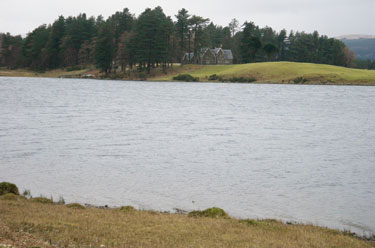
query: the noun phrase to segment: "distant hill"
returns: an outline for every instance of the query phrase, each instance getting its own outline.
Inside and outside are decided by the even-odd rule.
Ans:
[[[367,39],[375,39],[375,35],[364,35],[356,34],[352,34],[350,35],[344,35],[336,37],[336,39],[340,39],[341,40],[345,39],[350,40]]]
[[[375,35],[345,35],[343,36],[337,37],[335,38],[339,39],[345,43],[349,48],[349,49],[354,51],[356,56],[356,58],[365,60],[369,59],[374,60],[375,58]]]

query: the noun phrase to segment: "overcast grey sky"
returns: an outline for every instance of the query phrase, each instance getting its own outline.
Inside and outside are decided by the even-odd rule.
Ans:
[[[14,35],[19,34],[24,35],[40,25],[52,23],[60,15],[68,16],[83,13],[96,16],[101,14],[106,18],[113,13],[126,7],[137,16],[147,7],[161,6],[166,14],[173,17],[179,9],[186,8],[189,13],[209,18],[216,24],[227,25],[232,18],[237,18],[241,24],[245,21],[253,21],[261,27],[270,26],[278,31],[284,28],[288,30],[311,32],[317,30],[321,33],[332,37],[347,34],[364,34],[375,35],[375,0],[266,0],[232,0],[228,1],[216,0],[134,0],[130,1],[118,0],[62,0],[58,1],[52,0],[0,0],[0,32],[9,32]]]

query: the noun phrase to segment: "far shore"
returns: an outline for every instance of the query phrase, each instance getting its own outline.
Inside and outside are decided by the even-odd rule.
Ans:
[[[120,72],[108,74],[101,73],[99,70],[90,68],[86,69],[70,70],[59,69],[42,72],[18,69],[16,70],[0,69],[0,77],[35,77],[58,78],[74,78],[97,79],[108,79],[132,81],[151,81],[172,82],[179,81],[174,78],[179,75],[188,75],[196,79],[197,82],[228,83],[226,82],[241,83],[274,84],[314,85],[347,85],[370,86],[375,86],[375,70],[364,70],[326,65],[304,63],[286,62],[265,62],[261,63],[257,63],[233,65],[212,65],[208,66],[198,65],[175,65],[168,69],[168,74],[163,74],[159,68],[154,69],[151,74],[141,73],[129,70],[125,73]]]

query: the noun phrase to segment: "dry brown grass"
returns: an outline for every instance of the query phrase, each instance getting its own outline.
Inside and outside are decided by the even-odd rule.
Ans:
[[[117,209],[99,209],[95,208],[79,209],[74,209],[61,205],[55,205],[35,203],[26,200],[14,201],[1,200],[0,205],[0,244],[11,244],[17,247],[98,247],[103,246],[108,247],[252,247],[256,248],[269,247],[289,248],[296,247],[375,247],[372,243],[363,241],[334,230],[306,225],[288,225],[274,221],[259,221],[241,222],[235,219],[211,218],[191,218],[185,215],[173,214],[165,214],[147,211],[121,211]]]

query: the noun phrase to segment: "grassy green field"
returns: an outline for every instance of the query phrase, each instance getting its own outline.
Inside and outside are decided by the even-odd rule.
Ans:
[[[37,198],[28,199],[13,195],[5,195],[0,198],[0,248],[11,247],[25,248],[30,247],[140,247],[164,247],[247,247],[266,248],[273,247],[277,248],[338,247],[343,248],[347,247],[356,248],[375,247],[375,242],[361,240],[349,234],[334,230],[310,225],[288,224],[273,220],[240,220],[227,216],[213,217],[202,217],[196,214],[191,217],[185,214],[174,214],[135,210],[134,208],[126,207],[114,209],[86,208],[78,204],[58,205],[47,199]]]
[[[107,76],[97,70],[79,70],[75,71],[57,70],[47,71],[43,73],[34,72],[26,70],[0,70],[0,76],[40,77],[75,77],[79,78],[83,75],[88,74],[93,74],[93,78],[109,78],[121,80],[139,80],[142,74],[142,80],[146,78],[151,81],[174,81],[173,77],[183,74],[189,74],[194,77],[198,77],[200,82],[208,82],[210,76],[215,74],[223,79],[218,81],[230,81],[232,77],[254,78],[256,83],[274,83],[295,84],[296,80],[300,79],[299,84],[322,84],[345,85],[375,85],[375,70],[363,70],[327,65],[306,63],[286,62],[264,62],[262,63],[256,63],[232,65],[210,65],[206,66],[200,65],[187,65],[181,66],[176,64],[168,70],[168,74],[163,74],[160,67],[153,69],[150,75],[143,73],[138,73],[135,71],[125,74],[120,73],[107,75]]]
[[[233,65],[212,65],[208,66],[192,65],[186,65],[180,68],[180,72],[178,69],[165,76],[156,77],[152,80],[168,81],[172,81],[174,76],[180,74],[187,73],[195,77],[199,77],[199,81],[209,81],[208,77],[214,74],[226,78],[236,77],[255,78],[257,83],[294,83],[294,80],[300,77],[306,80],[303,84],[317,84],[362,85],[375,85],[375,70],[363,70],[327,65],[306,63],[284,62],[265,62],[263,63],[257,63]]]

